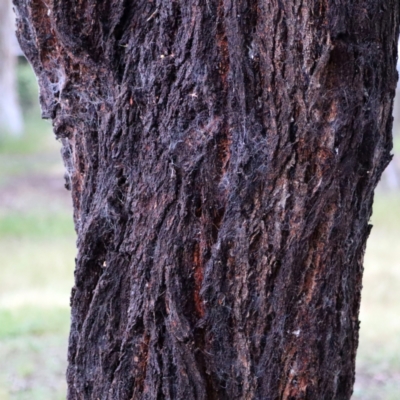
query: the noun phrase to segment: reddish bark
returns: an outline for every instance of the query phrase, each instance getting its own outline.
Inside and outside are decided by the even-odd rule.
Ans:
[[[63,141],[63,155],[71,184],[78,241],[68,366],[68,399],[349,399],[352,392],[359,325],[358,318],[364,253],[374,189],[390,158],[393,96],[397,78],[396,67],[399,8],[398,0],[315,0],[291,1],[209,0],[160,1],[15,0],[19,14],[18,37],[40,80],[43,115],[53,119],[55,135]]]

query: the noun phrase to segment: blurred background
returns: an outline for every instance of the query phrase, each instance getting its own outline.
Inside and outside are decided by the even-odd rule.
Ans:
[[[9,0],[0,0],[0,267],[0,400],[57,400],[66,398],[65,370],[69,322],[69,296],[73,281],[73,271],[75,252],[75,235],[73,227],[70,194],[64,188],[64,168],[61,161],[60,144],[54,139],[50,123],[40,119],[37,82],[31,68],[22,55],[14,35],[13,18]],[[361,316],[361,333],[357,364],[357,378],[353,400],[400,400],[400,100],[395,104],[394,149],[395,158],[385,173],[376,194],[372,223],[374,227],[367,246]]]

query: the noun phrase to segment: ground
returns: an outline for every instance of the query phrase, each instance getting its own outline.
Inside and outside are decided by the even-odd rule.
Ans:
[[[21,139],[5,139],[0,136],[0,245],[1,263],[0,286],[0,391],[0,400],[52,400],[65,399],[66,387],[64,376],[65,371],[69,318],[69,295],[73,280],[73,265],[75,254],[75,235],[73,230],[71,205],[69,194],[64,188],[64,171],[59,153],[60,146],[52,136],[50,125],[32,114],[27,116],[26,135]],[[398,400],[400,396],[400,256],[400,194],[378,191],[372,221],[374,226],[367,250],[361,318],[361,336],[357,364],[357,379],[353,400]]]
[[[65,399],[66,389],[65,379],[66,355],[69,319],[69,294],[73,281],[73,265],[75,253],[75,236],[72,223],[69,193],[63,187],[63,168],[60,162],[59,145],[52,137],[50,125],[37,119],[27,125],[27,132],[22,140],[0,139],[0,244],[1,264],[0,287],[0,379],[0,400],[13,399],[52,400]]]

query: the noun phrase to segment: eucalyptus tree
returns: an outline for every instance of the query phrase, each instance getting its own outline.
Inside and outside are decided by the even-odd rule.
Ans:
[[[349,399],[352,393],[359,326],[359,311],[364,251],[368,235],[374,189],[391,156],[392,107],[397,78],[396,68],[399,9],[398,0],[285,0],[188,0],[162,1],[16,0],[19,40],[39,79],[43,117],[53,119],[54,133],[62,142],[68,183],[72,190],[78,251],[72,297],[72,322],[69,342],[68,399]]]

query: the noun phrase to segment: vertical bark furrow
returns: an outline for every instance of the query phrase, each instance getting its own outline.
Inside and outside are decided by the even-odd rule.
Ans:
[[[395,67],[400,4],[394,0],[310,1],[191,0],[184,2],[106,0],[100,4],[84,0],[53,1],[15,0],[19,15],[18,31],[21,43],[39,78],[43,116],[53,119],[55,134],[63,141],[63,153],[73,197],[78,246],[73,294],[68,376],[68,399],[350,399],[353,383],[363,258],[374,189],[390,157],[392,100],[397,77]]]

